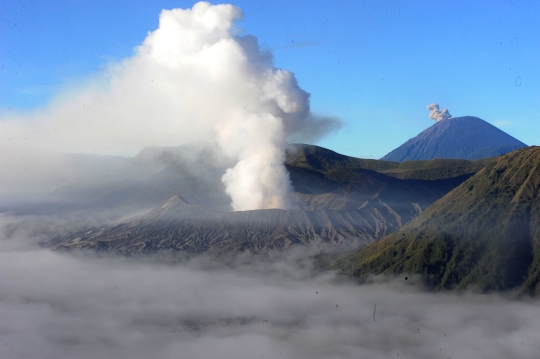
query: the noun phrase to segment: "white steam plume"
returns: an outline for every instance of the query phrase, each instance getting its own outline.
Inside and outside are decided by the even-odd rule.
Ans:
[[[22,149],[36,153],[73,152],[130,155],[148,145],[171,146],[195,140],[214,141],[236,164],[227,170],[222,179],[231,198],[233,210],[289,207],[288,196],[291,190],[290,180],[283,164],[285,146],[288,138],[316,138],[340,126],[338,120],[330,118],[320,118],[310,113],[309,94],[300,88],[293,73],[273,67],[271,54],[260,50],[256,37],[248,35],[240,36],[240,32],[233,24],[243,16],[241,9],[230,5],[212,5],[200,1],[190,9],[163,10],[160,16],[159,28],[149,34],[131,57],[109,67],[105,74],[76,90],[72,90],[55,99],[45,110],[28,115],[12,116],[0,122],[0,149]],[[0,160],[0,165],[10,164],[9,174],[24,173],[20,159],[13,163],[8,160]]]
[[[441,111],[439,111],[439,106],[437,103],[433,103],[429,105],[428,104],[427,109],[431,111],[429,117],[436,122],[447,119],[452,118],[452,116],[446,108]]]

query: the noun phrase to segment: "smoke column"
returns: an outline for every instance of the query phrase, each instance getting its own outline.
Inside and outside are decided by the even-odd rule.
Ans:
[[[7,146],[41,154],[47,151],[110,154],[134,154],[146,145],[175,146],[189,141],[202,140],[217,143],[222,150],[236,164],[226,171],[222,178],[234,210],[244,210],[270,208],[289,208],[288,197],[291,191],[289,176],[283,164],[287,139],[315,139],[340,126],[337,119],[316,117],[310,113],[309,94],[300,88],[294,75],[290,71],[274,68],[272,54],[260,50],[257,39],[250,35],[242,35],[234,24],[244,16],[240,9],[231,5],[212,5],[201,1],[190,9],[163,10],[160,15],[159,28],[149,34],[141,45],[136,48],[133,56],[108,67],[105,75],[96,76],[77,89],[68,89],[45,109],[29,115],[13,115],[0,121],[0,151]]]
[[[446,119],[452,118],[452,116],[446,108],[441,111],[439,111],[439,106],[437,103],[433,103],[429,105],[428,104],[427,109],[431,111],[429,117],[433,120],[437,122]]]

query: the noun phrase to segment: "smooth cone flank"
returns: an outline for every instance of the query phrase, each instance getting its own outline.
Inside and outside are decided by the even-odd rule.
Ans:
[[[383,160],[401,162],[415,160],[428,160],[438,158],[466,159],[471,160],[498,156],[526,146],[527,145],[507,134],[494,126],[479,118],[470,116],[465,116],[441,120],[381,158]]]

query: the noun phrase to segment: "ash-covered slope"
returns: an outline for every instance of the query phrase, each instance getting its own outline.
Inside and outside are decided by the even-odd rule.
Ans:
[[[323,249],[328,246],[336,247],[353,248],[372,242],[375,236],[380,236],[396,228],[398,219],[388,228],[386,216],[395,216],[391,209],[384,213],[367,209],[352,211],[339,211],[267,210],[225,212],[189,204],[177,196],[145,215],[114,227],[94,229],[66,238],[55,238],[47,245],[55,245],[55,249],[87,249],[118,254],[144,254],[168,251],[194,253],[209,252],[215,254],[249,252],[258,254],[278,250],[284,250],[295,244],[310,245]]]
[[[503,290],[517,287],[524,291],[540,294],[540,147],[530,147],[502,156],[435,203],[423,213],[401,229],[375,243],[340,258],[335,265],[349,274],[363,278],[372,273],[414,273],[421,274],[426,283],[437,289],[464,288],[473,285],[483,290]]]
[[[237,212],[229,212],[220,177],[224,168],[219,166],[223,161],[204,146],[145,150],[130,163],[126,172],[139,174],[139,178],[120,192],[115,191],[115,187],[107,187],[92,198],[96,203],[119,198],[118,203],[152,203],[166,196],[177,198],[147,215],[115,227],[98,228],[49,241],[46,245],[72,249],[83,248],[118,253],[151,253],[161,251],[199,252],[208,250],[214,253],[248,251],[259,253],[285,249],[294,244],[355,248],[372,242],[400,228],[414,218],[436,200],[446,194],[484,166],[484,162],[457,160],[420,161],[401,163],[359,159],[341,155],[323,148],[307,145],[295,145],[288,154],[286,163],[294,190],[290,198],[294,211],[268,210]],[[186,148],[194,153],[185,158]]]
[[[359,169],[341,170],[336,174],[302,173],[304,179],[319,176],[322,182],[307,188],[308,192],[298,192],[291,194],[291,201],[296,204],[296,210],[262,210],[235,212],[221,211],[200,205],[188,204],[176,196],[163,205],[144,216],[114,227],[93,229],[87,232],[53,240],[47,245],[67,249],[91,249],[117,253],[152,253],[160,251],[209,252],[217,253],[245,251],[264,253],[274,250],[283,250],[294,244],[313,245],[323,249],[328,246],[350,248],[362,246],[396,230],[415,217],[436,200],[468,178],[470,174],[447,179],[431,180],[399,179],[369,170]]]
[[[494,126],[479,118],[470,116],[465,116],[441,120],[381,158],[382,160],[399,162],[417,160],[429,160],[437,158],[443,158],[466,159],[471,160],[498,156],[526,146],[525,144],[502,131]]]

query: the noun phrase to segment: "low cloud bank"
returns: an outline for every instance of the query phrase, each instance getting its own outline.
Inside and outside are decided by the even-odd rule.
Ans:
[[[501,295],[426,293],[402,278],[387,282],[360,286],[329,273],[315,275],[307,261],[245,261],[224,266],[202,259],[172,265],[150,261],[137,261],[119,258],[99,258],[56,253],[36,246],[37,241],[55,232],[55,226],[65,231],[76,226],[77,218],[73,217],[62,224],[50,216],[15,217],[4,214],[0,219],[0,334],[0,357],[58,358],[63,357],[92,358],[206,358],[221,357],[244,358],[470,358],[476,357],[503,358],[536,358],[540,348],[540,303],[536,300],[509,300]]]

